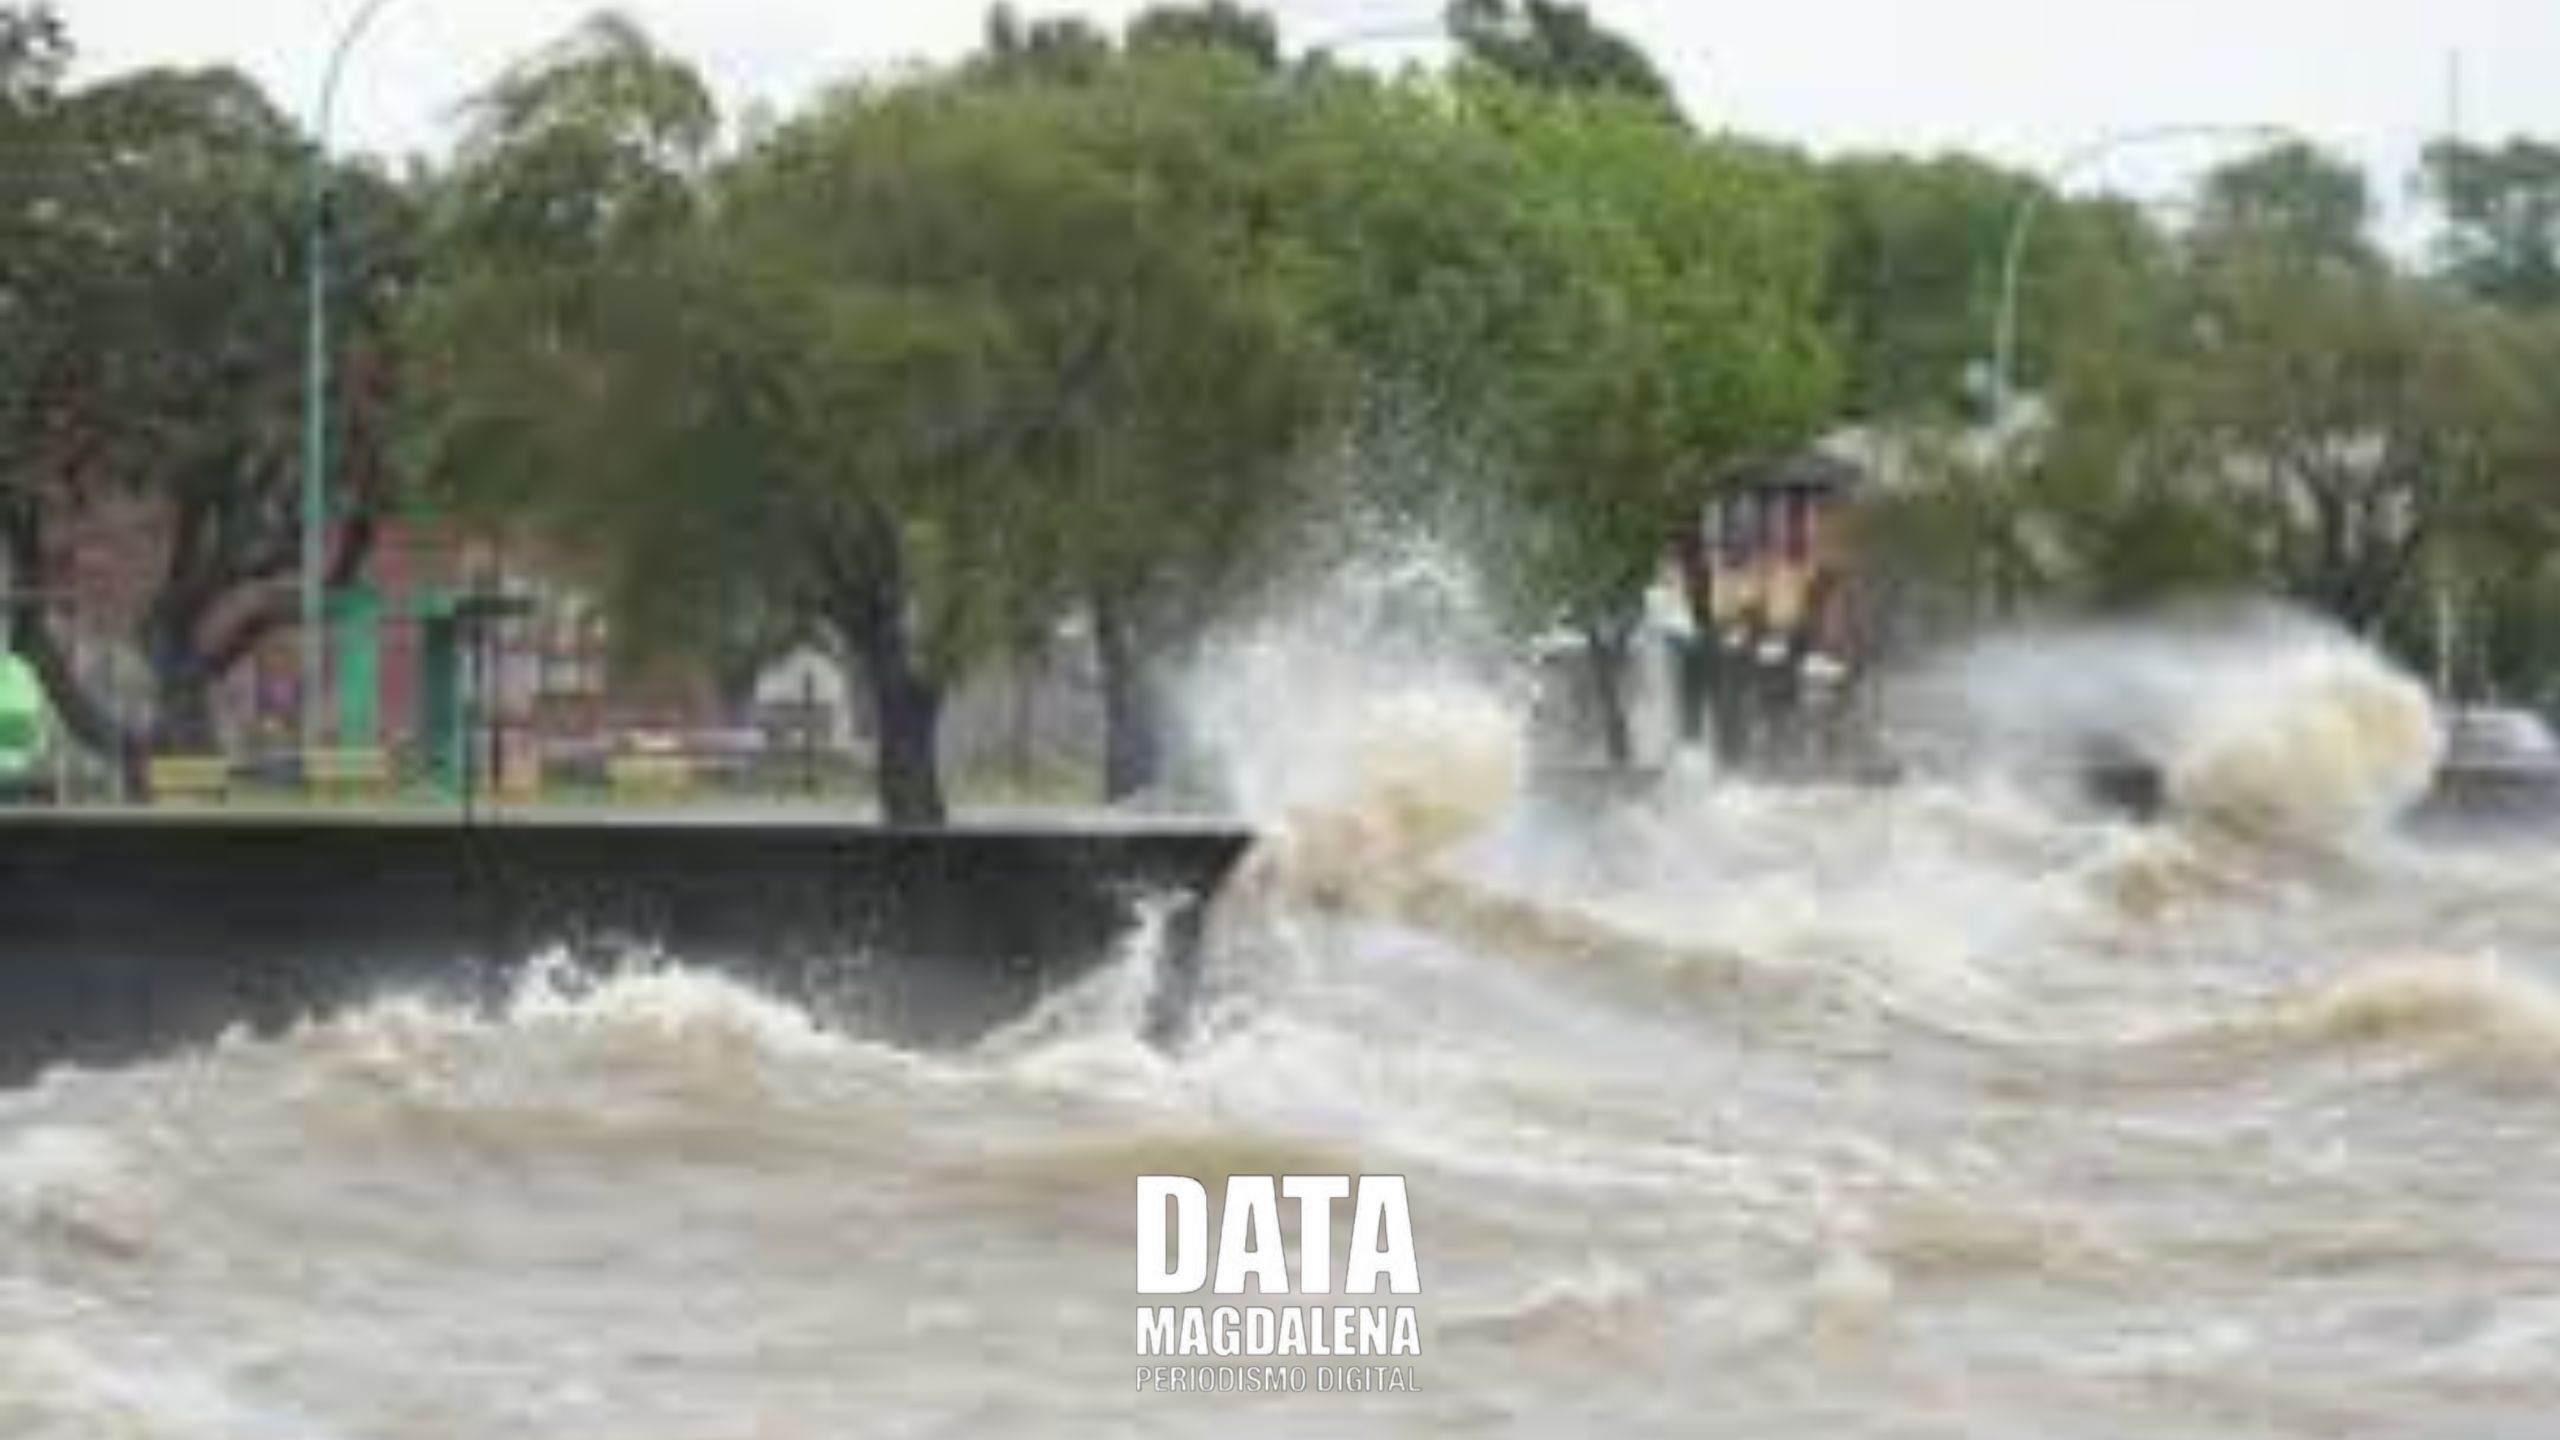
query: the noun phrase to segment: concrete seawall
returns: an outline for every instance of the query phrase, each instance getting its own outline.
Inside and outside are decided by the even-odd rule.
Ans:
[[[235,1025],[267,1030],[396,988],[488,999],[532,956],[558,948],[601,962],[650,951],[742,975],[860,1031],[923,1045],[963,1042],[1017,1014],[1108,957],[1150,896],[1176,899],[1157,1026],[1168,1029],[1189,986],[1202,905],[1250,842],[1243,830],[1216,826],[1027,823],[905,832],[799,818],[561,814],[461,824],[454,816],[379,813],[0,811],[0,1083],[17,1083],[51,1062],[107,1063],[210,1038]]]

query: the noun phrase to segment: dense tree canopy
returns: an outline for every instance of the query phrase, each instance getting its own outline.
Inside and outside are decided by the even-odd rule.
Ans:
[[[2425,176],[2444,230],[2433,271],[2381,244],[2366,177],[2316,148],[2290,143],[2215,171],[2177,221],[1969,157],[1816,156],[1688,125],[1654,61],[1576,4],[1461,0],[1446,11],[1455,59],[1391,74],[1290,59],[1271,15],[1227,0],[1151,7],[1119,29],[997,7],[973,56],[856,81],[751,129],[727,127],[702,76],[625,20],[599,16],[492,82],[454,155],[396,180],[358,165],[330,171],[341,353],[338,573],[362,567],[373,514],[411,492],[488,526],[523,531],[614,603],[626,645],[747,674],[774,648],[815,636],[849,659],[869,700],[887,814],[928,823],[945,810],[935,742],[945,696],[993,657],[1071,641],[1093,647],[1109,718],[1108,789],[1145,788],[1162,762],[1161,679],[1220,618],[1253,604],[1354,515],[1400,515],[1462,539],[1522,636],[1579,635],[1604,701],[1667,543],[1739,468],[1854,423],[1900,456],[1870,565],[1982,608],[2139,605],[2196,586],[2281,592],[2414,648],[2429,596],[2459,601],[2473,684],[2530,691],[2560,672],[2553,478],[2560,470],[2560,164],[2542,141],[2437,148]],[[66,35],[43,9],[0,6],[0,532],[20,573],[13,634],[86,744],[119,756],[208,742],[207,687],[261,638],[290,623],[307,139],[241,76],[164,70],[71,85]],[[115,505],[155,514],[157,592],[129,642],[155,677],[146,703],[117,710],[82,688],[38,599],[61,532]],[[1985,445],[1980,407],[2006,247],[2028,214],[2017,380],[2039,400]]]
[[[1145,679],[1119,672],[1162,650],[1242,561],[1285,493],[1285,470],[1325,373],[1316,344],[1279,288],[1274,238],[1256,231],[1251,166],[1273,100],[1252,57],[1223,42],[1176,42],[1156,16],[1148,45],[1060,67],[1030,62],[843,90],[706,178],[693,174],[694,147],[656,144],[667,117],[646,99],[664,88],[599,72],[660,73],[666,62],[624,33],[563,51],[512,84],[583,114],[590,96],[614,97],[638,166],[547,164],[545,152],[575,119],[526,124],[513,106],[467,152],[454,189],[463,216],[522,185],[557,188],[526,214],[663,215],[604,267],[580,261],[562,283],[584,301],[545,333],[526,334],[508,249],[525,226],[460,227],[459,337],[512,330],[512,348],[566,357],[537,389],[507,383],[497,401],[549,431],[553,496],[576,533],[610,535],[611,580],[649,631],[685,637],[716,617],[783,611],[815,615],[860,664],[882,735],[884,801],[897,819],[938,819],[943,803],[932,767],[933,725],[947,687],[1014,637],[1082,607],[1108,647],[1120,735],[1143,733]],[[1123,785],[1143,781],[1143,752],[1123,766]]]
[[[2481,299],[2516,308],[2546,312],[2560,306],[2560,145],[2519,136],[2495,147],[2447,142],[2429,149],[2425,169],[2426,182],[2446,224],[2441,246],[2444,265],[2453,280]]]
[[[1447,11],[1447,28],[1469,58],[1523,87],[1553,92],[1611,93],[1646,101],[1666,110],[1676,109],[1676,100],[1669,82],[1639,45],[1597,21],[1586,6],[1557,0],[1452,0]]]
[[[26,163],[9,166],[11,242],[0,249],[0,312],[9,315],[0,421],[0,531],[15,575],[14,642],[42,673],[70,729],[90,747],[128,762],[151,748],[201,749],[211,744],[210,687],[292,616],[280,583],[298,564],[302,337],[301,253],[310,196],[306,148],[297,130],[247,78],[229,70],[149,71],[53,93],[45,30],[0,26],[17,61],[11,104]],[[330,417],[345,458],[333,477],[339,519],[332,571],[345,576],[362,566],[373,517],[387,490],[385,416],[396,373],[387,337],[410,259],[405,203],[393,185],[365,169],[346,169],[328,186],[340,263],[334,274],[348,365]],[[156,549],[154,587],[129,639],[152,679],[148,695],[116,707],[76,674],[59,636],[61,540],[75,525],[105,514],[125,514]]]
[[[1951,563],[1978,585],[1988,556],[1999,597],[2133,607],[2193,589],[2253,589],[2281,594],[2414,652],[2430,642],[2426,589],[2450,576],[2545,574],[2511,537],[2548,537],[2552,436],[2560,433],[2560,395],[2547,377],[2550,336],[2526,316],[2496,311],[2397,268],[2373,237],[2374,211],[2363,177],[2335,157],[2291,144],[2235,163],[2207,177],[2201,209],[2182,230],[2133,229],[2074,286],[2081,304],[2042,322],[2055,328],[2051,422],[2027,457],[1945,490],[1951,518],[1970,513],[1977,523],[1943,530]],[[2525,626],[2502,618],[2495,680],[2506,685],[2551,660],[2521,661]],[[2514,594],[2522,579],[2488,588]]]

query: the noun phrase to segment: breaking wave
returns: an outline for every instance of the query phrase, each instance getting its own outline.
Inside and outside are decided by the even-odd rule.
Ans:
[[[2277,1027],[2317,1045],[2422,1045],[2442,1047],[2462,1061],[2506,1069],[2519,1066],[2560,1079],[2560,989],[2492,955],[2401,962],[2361,968],[2322,985],[2277,1009]]]
[[[1910,723],[1940,749],[1956,748],[1977,768],[2056,772],[2087,765],[2139,764],[2159,773],[2174,814],[2246,837],[2286,841],[2327,841],[2368,836],[2423,795],[2442,756],[2442,733],[2424,688],[2362,643],[2322,621],[2279,607],[2201,609],[2146,623],[2031,629],[1980,644],[1924,672],[1912,685]]]

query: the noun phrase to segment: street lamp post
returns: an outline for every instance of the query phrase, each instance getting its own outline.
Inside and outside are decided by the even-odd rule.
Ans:
[[[301,695],[300,734],[305,763],[325,738],[325,606],[331,365],[329,295],[331,281],[330,136],[340,81],[350,53],[390,0],[366,0],[339,34],[327,60],[314,108],[306,196],[306,295],[307,317],[300,541]]]
[[[2004,248],[1993,344],[1990,381],[1991,413],[1995,427],[2006,421],[2014,398],[2019,304],[2024,258],[2034,227],[2050,195],[2058,195],[2079,172],[2128,148],[2166,142],[2203,139],[2237,139],[2276,144],[2297,138],[2292,131],[2275,125],[2191,123],[2156,126],[2106,135],[2066,156],[2047,173],[2044,184],[2030,186],[2018,205]]]

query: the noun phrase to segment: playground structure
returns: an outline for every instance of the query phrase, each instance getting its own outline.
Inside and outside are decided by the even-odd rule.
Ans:
[[[31,667],[12,653],[0,650],[0,798],[25,799],[48,793],[54,788],[50,768],[55,759],[50,713],[40,684]]]

